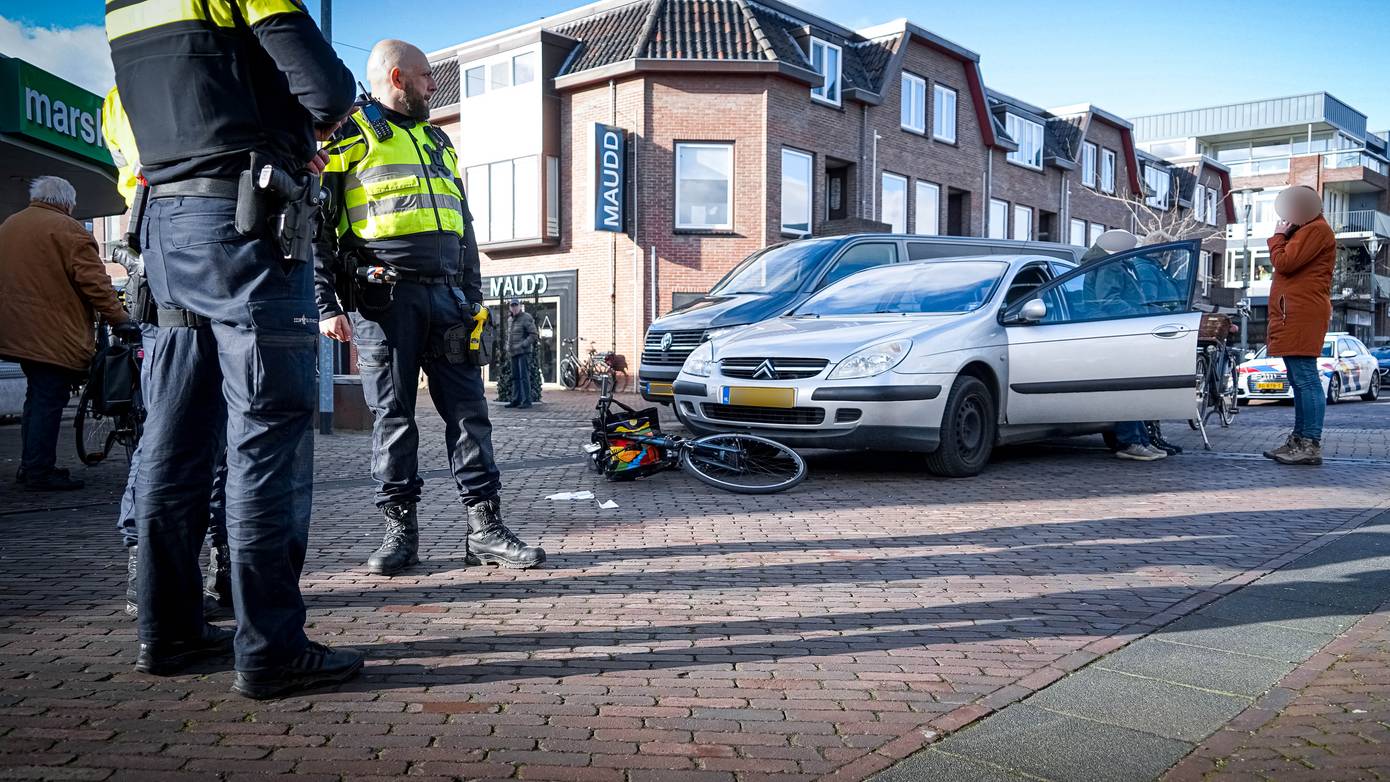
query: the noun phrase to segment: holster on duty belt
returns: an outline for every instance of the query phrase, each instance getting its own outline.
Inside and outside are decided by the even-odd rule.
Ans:
[[[479,305],[470,322],[461,323],[448,329],[444,335],[444,354],[448,363],[479,367],[490,365],[494,361],[495,339],[495,331],[488,308]]]

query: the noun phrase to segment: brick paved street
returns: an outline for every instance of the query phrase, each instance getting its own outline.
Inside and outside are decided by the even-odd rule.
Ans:
[[[446,476],[439,422],[429,419],[424,437],[423,565],[410,575],[389,579],[363,575],[360,565],[378,542],[364,434],[319,438],[313,538],[304,580],[312,637],[361,648],[371,656],[363,678],[344,688],[262,705],[231,696],[225,662],[168,680],[133,674],[134,623],[121,612],[125,557],[112,530],[121,464],[78,470],[90,488],[62,497],[19,494],[12,483],[19,427],[0,427],[0,637],[0,778],[97,779],[239,779],[289,771],[311,778],[638,780],[862,779],[983,715],[996,711],[1324,541],[1328,533],[1362,524],[1390,505],[1390,418],[1385,407],[1357,402],[1329,410],[1327,467],[1282,470],[1257,456],[1286,433],[1287,407],[1246,407],[1232,429],[1216,431],[1211,454],[1182,423],[1164,427],[1189,453],[1155,464],[1120,463],[1099,448],[1099,438],[1005,451],[982,477],[957,482],[930,478],[914,456],[810,453],[811,479],[789,494],[753,498],[719,493],[674,472],[629,484],[605,484],[577,459],[592,399],[549,393],[545,404],[523,414],[494,407],[498,453],[505,469],[504,506],[514,529],[551,552],[547,569],[516,573],[462,567],[465,527]],[[551,493],[588,488],[620,509],[546,500]]]

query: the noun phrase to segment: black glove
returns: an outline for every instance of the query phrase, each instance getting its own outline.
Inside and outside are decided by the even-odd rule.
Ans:
[[[113,325],[111,331],[115,337],[125,342],[137,342],[141,340],[142,333],[139,325],[133,321],[127,321]]]

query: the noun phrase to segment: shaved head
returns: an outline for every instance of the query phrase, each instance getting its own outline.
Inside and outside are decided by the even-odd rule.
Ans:
[[[376,44],[369,55],[367,73],[373,95],[387,107],[416,119],[427,119],[429,115],[429,100],[436,88],[428,59],[422,50],[412,44],[396,39],[385,39]]]

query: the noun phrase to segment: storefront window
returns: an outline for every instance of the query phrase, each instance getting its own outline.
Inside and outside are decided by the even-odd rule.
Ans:
[[[733,188],[732,184],[733,146],[728,144],[686,143],[676,145],[676,228],[680,230],[732,230]]]

